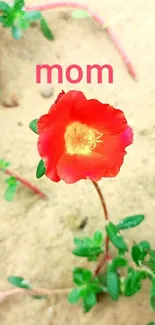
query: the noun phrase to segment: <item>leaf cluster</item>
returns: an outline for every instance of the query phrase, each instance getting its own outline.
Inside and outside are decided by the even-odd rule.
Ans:
[[[14,3],[10,5],[4,1],[0,1],[0,22],[4,28],[11,28],[12,35],[14,39],[19,40],[22,36],[23,31],[27,30],[31,25],[32,23],[36,21],[40,21],[40,26],[41,30],[46,38],[50,40],[53,40],[54,38],[53,34],[46,21],[42,15],[40,11],[26,11],[25,9],[25,5],[24,0],[14,0]]]
[[[7,184],[7,187],[4,194],[5,199],[10,202],[13,201],[15,195],[17,190],[17,188],[20,183],[14,176],[10,176],[9,178],[5,179],[5,183]]]
[[[148,241],[142,241],[133,245],[130,251],[126,242],[121,232],[124,230],[135,227],[141,224],[144,219],[144,215],[139,214],[137,215],[127,217],[115,224],[111,222],[108,222],[105,227],[106,234],[111,242],[117,250],[116,256],[107,262],[105,272],[100,275],[93,274],[90,270],[83,268],[75,268],[73,271],[73,281],[76,286],[70,293],[68,297],[69,302],[73,304],[78,302],[81,298],[83,307],[85,312],[88,312],[91,308],[95,306],[98,300],[98,294],[108,294],[114,300],[118,300],[121,295],[128,297],[135,295],[139,291],[141,290],[143,280],[149,279],[151,283],[150,290],[150,304],[153,310],[155,310],[155,250],[152,249]],[[75,255],[87,258],[88,261],[96,261],[100,254],[104,252],[103,237],[102,232],[98,231],[94,233],[92,238],[87,237],[79,238],[74,238],[74,242],[76,246],[72,253]],[[152,325],[155,323],[151,323],[147,325]]]
[[[7,187],[4,194],[4,198],[8,201],[9,201],[9,202],[13,200],[18,186],[19,185],[19,181],[17,181],[17,179],[13,176],[9,176],[9,177],[5,179],[5,183],[7,184]],[[0,171],[1,169],[4,173],[6,169],[7,169],[10,164],[10,163],[5,161],[4,159],[0,159]]]
[[[103,236],[102,232],[98,231],[96,231],[93,236],[93,238],[85,237],[81,238],[75,237],[74,239],[74,243],[76,246],[74,250],[72,252],[74,255],[82,257],[87,257],[88,261],[96,261],[99,255],[104,252],[103,247]]]

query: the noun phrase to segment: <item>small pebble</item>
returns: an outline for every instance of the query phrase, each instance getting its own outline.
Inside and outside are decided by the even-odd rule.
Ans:
[[[53,89],[51,85],[51,84],[47,85],[46,85],[41,88],[40,93],[43,98],[49,98],[53,96]]]
[[[18,121],[17,123],[19,126],[23,126],[22,122]]]
[[[61,57],[59,53],[54,54],[56,55],[56,58],[60,59],[60,57]]]
[[[51,325],[53,325],[53,320],[51,324],[51,320],[53,319],[53,311],[52,307],[49,307],[48,310],[48,316],[47,314],[48,320],[49,320]]]
[[[75,231],[79,229],[84,229],[87,224],[88,219],[87,217],[83,217],[79,215],[81,214],[70,214],[66,216],[65,221],[65,226],[70,229],[70,230]]]
[[[88,220],[88,217],[85,217],[82,221],[80,225],[79,224],[79,229],[84,229],[87,224]]]
[[[17,96],[15,95],[13,95],[9,97],[3,101],[2,102],[2,106],[6,108],[10,108],[17,107],[19,106],[19,102]]]
[[[31,27],[35,27],[38,26],[38,22],[37,21],[33,21],[32,23],[31,21]]]
[[[70,14],[66,12],[62,12],[61,14],[60,12],[60,18],[66,21],[68,21],[70,18]]]
[[[52,316],[53,311],[52,307],[49,307],[48,309],[48,313],[51,318]]]
[[[155,131],[151,128],[147,129],[143,129],[139,130],[139,134],[143,136],[152,135],[152,133]]]

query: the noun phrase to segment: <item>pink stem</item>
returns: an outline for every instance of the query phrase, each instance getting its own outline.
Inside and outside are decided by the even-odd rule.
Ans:
[[[98,275],[100,272],[105,262],[106,262],[112,258],[109,257],[108,250],[109,242],[109,238],[110,237],[106,236],[105,243],[105,253],[101,259],[95,270],[95,275]]]
[[[4,291],[0,291],[0,302],[1,302],[5,299],[12,296],[20,294],[38,295],[47,295],[47,296],[60,294],[68,294],[72,289],[73,288],[63,289],[49,289],[43,288],[28,290],[29,289],[15,288],[13,289],[12,289]]]
[[[19,176],[10,170],[8,169],[7,168],[4,172],[8,175],[13,176],[21,183],[25,186],[27,187],[34,192],[40,196],[45,199],[47,199],[47,197],[42,191],[41,192],[39,188],[35,186],[25,179]]]
[[[102,268],[105,262],[109,260],[110,256],[109,258],[109,238],[106,234],[105,243],[105,253],[102,257],[97,266],[95,271],[95,275],[98,275]],[[99,196],[101,204],[103,209],[104,215],[105,220],[108,221],[109,219],[108,211],[107,208],[106,203],[100,188],[97,182],[92,181],[93,184]]]
[[[96,22],[103,26],[110,38],[120,54],[127,68],[128,72],[132,77],[135,81],[137,78],[136,72],[132,63],[126,52],[122,46],[115,33],[111,27],[105,24],[105,22],[103,18],[98,14],[94,12],[90,9],[88,5],[84,4],[82,4],[70,1],[56,1],[58,2],[54,2],[41,5],[31,6],[26,6],[26,10],[28,11],[35,10],[42,11],[50,9],[53,9],[61,7],[65,7],[78,8],[87,11]]]

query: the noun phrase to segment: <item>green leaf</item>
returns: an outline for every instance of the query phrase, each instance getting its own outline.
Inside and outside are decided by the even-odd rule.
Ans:
[[[7,169],[10,164],[10,163],[5,161],[4,159],[0,159],[0,169],[2,169],[4,171]]]
[[[142,252],[140,247],[138,246],[140,245],[135,245],[137,244],[133,245],[131,255],[132,253],[132,255],[133,260],[138,267],[140,264]],[[144,256],[145,258],[145,255]]]
[[[143,279],[145,279],[147,277],[147,273],[144,271],[136,271],[135,269],[135,272],[133,274],[131,286],[132,291],[135,292],[139,291],[142,287],[142,283],[141,283]]]
[[[9,202],[13,201],[16,191],[16,186],[9,186],[6,190],[4,196],[5,200]]]
[[[79,293],[79,288],[75,288],[69,293],[68,298],[69,303],[73,304],[77,303],[80,298],[80,293],[79,295],[80,291]]]
[[[124,251],[128,251],[128,249],[126,243],[125,243],[123,238],[119,233],[119,232],[117,228],[112,222],[108,222],[108,223],[105,228],[106,228],[106,231],[108,236],[110,240],[113,244],[114,246],[120,250]]]
[[[150,255],[152,262],[154,262],[155,264],[155,250],[149,249],[148,250],[148,254]]]
[[[133,268],[129,268],[128,270],[128,274],[126,278],[125,277],[124,286],[124,295],[127,296],[131,296],[135,293],[132,291],[131,285],[132,287],[132,279],[134,271]]]
[[[77,9],[78,10],[74,10],[72,13],[72,17],[75,19],[82,19],[86,18],[90,16],[90,14],[87,14],[89,13],[83,10]]]
[[[11,8],[6,2],[2,1],[0,1],[0,11],[2,11],[4,13],[9,13]]]
[[[150,322],[146,325],[155,325],[155,322]]]
[[[81,243],[83,243],[88,246],[92,246],[91,247],[93,246],[93,242],[91,238],[86,236],[86,237],[81,238]]]
[[[45,19],[43,17],[40,21],[40,27],[45,37],[50,40],[54,40],[54,36],[47,23]]]
[[[150,304],[153,310],[155,310],[155,279],[153,279],[152,282],[152,284],[150,292]]]
[[[90,286],[91,290],[95,293],[100,293],[105,291],[105,286],[102,286],[104,285],[100,282],[99,278],[94,278],[92,282],[91,282],[89,286]]]
[[[95,306],[97,302],[96,294],[92,291],[89,291],[85,297],[84,296],[83,303],[84,311],[87,312],[89,312],[93,306]]]
[[[138,244],[133,245],[132,248],[131,253],[133,260],[138,267],[142,261],[144,261],[145,258],[148,252],[148,250],[150,246],[150,245],[147,241],[143,241]]]
[[[13,26],[12,29],[12,35],[15,40],[19,40],[21,38],[22,34],[21,29],[19,27],[15,26]]]
[[[150,248],[150,245],[148,241],[142,241],[139,243],[140,247],[144,250],[143,251],[147,252]]]
[[[107,289],[109,294],[114,300],[118,300],[120,291],[119,288],[119,278],[117,273],[115,272],[111,272],[111,271],[107,273]]]
[[[88,291],[88,289],[87,285],[83,285],[79,287],[79,292],[80,298],[81,298],[85,297]]]
[[[102,245],[103,241],[103,235],[101,231],[97,231],[94,233],[93,240],[96,246],[98,246]]]
[[[122,267],[126,267],[128,264],[128,262],[124,257],[119,256],[115,257],[112,261],[112,266],[114,270],[115,271],[117,270],[115,269]]]
[[[107,282],[106,274],[99,274],[98,278],[100,282],[102,285],[102,286],[106,286],[106,280]]]
[[[34,133],[38,134],[37,125],[38,119],[35,119],[31,121],[29,125],[29,127]]]
[[[73,282],[77,284],[78,285],[84,284],[85,283],[90,282],[90,281],[92,277],[92,272],[90,270],[82,268],[75,268],[73,271]]]
[[[5,192],[4,196],[6,200],[10,202],[11,201],[12,201],[16,192],[18,184],[19,184],[19,180],[18,182],[17,179],[13,176],[11,176],[5,180],[5,183],[9,184],[8,185],[8,187]]]
[[[149,259],[148,261],[143,261],[143,265],[145,265],[146,266],[154,272],[155,272],[155,261],[150,258]]]
[[[83,269],[81,268],[75,268],[73,271],[73,282],[78,285],[82,285],[84,283],[83,274]]]
[[[90,252],[90,248],[92,251],[92,241],[89,237],[85,237],[83,238],[74,238],[74,242],[77,246],[72,252],[74,255],[84,257],[88,257]]]
[[[38,178],[41,178],[46,172],[46,170],[43,159],[41,159],[37,167],[36,173],[36,177]]]
[[[100,232],[96,232],[93,237],[93,239],[89,238],[90,237],[76,238],[75,237],[74,242],[77,246],[72,252],[74,255],[88,258],[88,261],[96,261],[100,253],[101,254],[103,251],[103,247],[98,244],[102,241],[101,240],[102,235]],[[96,241],[95,243],[94,239],[95,237]]]
[[[0,23],[2,23],[2,25],[5,20],[5,16],[0,16]]]
[[[15,0],[14,5],[14,9],[16,10],[20,10],[24,8],[24,0]]]
[[[144,219],[144,215],[132,215],[134,216],[130,216],[123,219],[119,221],[117,225],[116,226],[118,230],[123,230],[135,227],[141,223]]]
[[[79,245],[81,245],[82,241],[82,239],[78,237],[74,237],[74,244]]]
[[[16,178],[17,177],[11,176],[5,180],[5,184],[6,182],[10,187],[13,186],[17,186],[19,183]]]
[[[34,21],[39,20],[43,17],[42,16],[40,12],[41,11],[30,11],[25,13],[25,17],[30,23]]]
[[[19,27],[24,30],[28,29],[30,27],[30,23],[23,17],[21,17],[18,22]]]
[[[9,282],[15,286],[26,289],[30,289],[32,288],[28,280],[24,279],[23,277],[9,276],[8,279]]]
[[[13,12],[10,12],[5,18],[4,22],[3,23],[3,27],[13,27],[14,21],[14,17]]]
[[[90,282],[90,281],[92,277],[92,272],[91,271],[87,269],[83,269],[83,278],[85,283]]]
[[[95,247],[97,248],[93,247],[92,251],[89,255],[88,257],[88,261],[97,261],[98,257],[103,251],[104,250],[100,247]]]
[[[141,289],[142,285],[142,280],[147,278],[147,272],[143,271],[139,271],[132,269],[134,268],[129,268],[128,270],[128,274],[126,278],[124,283],[125,287],[124,292],[125,296],[131,296],[133,295]]]
[[[77,246],[72,252],[74,255],[82,257],[88,257],[89,255],[89,248],[86,246],[85,248],[82,244],[82,246]]]

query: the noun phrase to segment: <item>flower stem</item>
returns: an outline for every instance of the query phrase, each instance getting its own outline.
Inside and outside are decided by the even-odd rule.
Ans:
[[[35,186],[25,179],[19,176],[10,170],[8,169],[6,169],[4,170],[5,174],[12,176],[14,176],[18,181],[31,190],[35,193],[37,194],[41,197],[45,199],[47,199],[46,193],[45,195],[39,188]]]
[[[43,288],[33,289],[31,290],[19,288],[14,288],[16,289],[12,289],[4,291],[0,291],[0,302],[1,302],[5,299],[11,296],[13,296],[19,294],[28,294],[32,296],[34,295],[37,296],[43,295],[48,296],[56,294],[68,294],[72,289],[73,288],[63,289],[49,289]]]
[[[109,258],[108,250],[109,240],[108,236],[106,234],[105,243],[105,253],[99,262],[97,266],[95,271],[95,275],[98,275],[103,266],[103,265]],[[107,222],[109,219],[108,212],[104,197],[103,196],[103,195],[99,186],[97,183],[97,182],[92,181],[93,184],[99,196],[101,202],[102,208],[103,206],[104,217]]]
[[[93,184],[99,196],[101,203],[101,204],[103,208],[105,220],[106,220],[110,219],[108,217],[108,213],[106,205],[105,200],[102,193],[100,188],[98,184],[97,183],[97,182],[92,181]]]
[[[127,69],[129,74],[130,74],[135,81],[136,81],[137,77],[136,72],[132,63],[125,50],[122,46],[115,33],[111,27],[107,24],[106,24],[104,20],[101,16],[90,9],[88,5],[71,1],[55,1],[57,2],[53,2],[41,5],[31,6],[26,6],[26,10],[28,11],[35,10],[42,11],[50,9],[53,9],[61,7],[65,7],[78,8],[88,12],[88,13],[98,24],[102,25],[104,29],[120,54]]]

